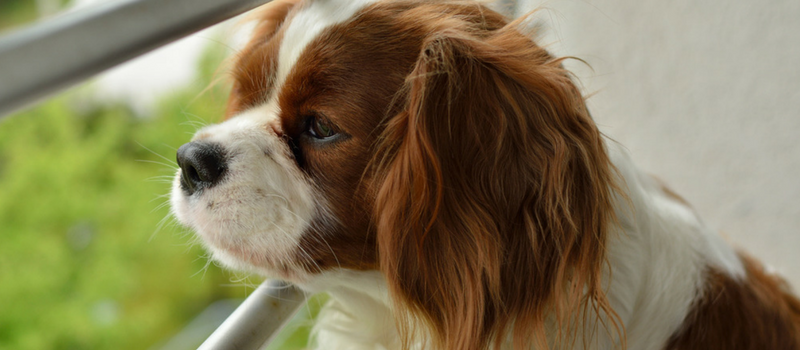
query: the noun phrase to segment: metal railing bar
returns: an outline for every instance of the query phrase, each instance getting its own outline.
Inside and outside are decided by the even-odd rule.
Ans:
[[[0,37],[0,117],[39,100],[48,95],[86,79],[95,74],[185,36],[269,2],[269,0],[119,0],[114,2],[65,14]]]
[[[264,348],[280,330],[291,317],[299,311],[306,300],[306,295],[302,291],[290,284],[277,280],[267,280],[258,287],[222,324],[197,350],[259,350]]]

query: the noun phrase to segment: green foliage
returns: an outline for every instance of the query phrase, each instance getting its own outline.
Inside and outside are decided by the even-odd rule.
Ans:
[[[33,21],[36,17],[36,2],[32,0],[2,0],[0,3],[0,32],[5,29],[22,24],[23,23]]]
[[[233,297],[240,298],[253,289],[239,285],[230,288],[232,277],[207,261],[200,246],[193,243],[193,235],[171,224],[156,233],[160,220],[168,215],[167,195],[174,172],[174,152],[202,124],[218,119],[223,113],[226,89],[218,84],[198,97],[208,84],[221,54],[215,53],[205,59],[202,68],[204,79],[195,86],[165,99],[155,115],[145,118],[136,117],[128,108],[119,105],[93,106],[77,103],[73,95],[61,96],[34,108],[0,121],[0,349],[145,349],[170,337],[214,300]],[[301,314],[281,349],[302,348],[308,335],[307,326],[318,307],[312,306]]]

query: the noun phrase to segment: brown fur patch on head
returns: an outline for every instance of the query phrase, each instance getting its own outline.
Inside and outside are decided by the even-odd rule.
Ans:
[[[746,270],[746,279],[739,281],[712,268],[708,272],[702,297],[696,301],[682,328],[670,340],[664,350],[700,350],[715,349],[738,350],[793,350],[800,349],[800,301],[790,293],[788,284],[778,276],[768,274],[757,261],[740,253]]]
[[[390,119],[380,139],[376,172],[380,178],[375,211],[381,268],[397,301],[406,344],[416,329],[430,329],[435,349],[486,349],[511,339],[515,349],[568,345],[576,335],[570,326],[591,324],[581,315],[598,314],[621,334],[620,325],[600,285],[605,256],[604,246],[612,221],[613,170],[600,134],[590,116],[581,95],[559,60],[554,58],[518,30],[520,23],[507,24],[503,17],[479,5],[451,5],[422,5],[406,12],[411,27],[417,26],[423,34],[419,55],[401,95],[403,110]],[[548,316],[557,324],[556,334],[545,334]]]
[[[248,108],[261,103],[273,87],[277,64],[277,53],[280,46],[282,35],[280,29],[290,12],[300,0],[275,0],[249,13],[247,22],[255,22],[256,24],[250,40],[245,48],[238,53],[232,72],[233,84],[226,110],[225,120]]]

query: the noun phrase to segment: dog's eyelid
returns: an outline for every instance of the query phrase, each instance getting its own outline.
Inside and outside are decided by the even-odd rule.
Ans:
[[[303,132],[308,136],[319,141],[327,142],[332,140],[343,133],[342,130],[327,117],[323,114],[318,112],[313,112],[311,113],[306,113],[303,119]]]

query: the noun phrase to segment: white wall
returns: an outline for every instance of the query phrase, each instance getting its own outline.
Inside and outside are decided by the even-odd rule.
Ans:
[[[800,132],[800,0],[752,1],[709,0],[705,1],[679,0],[666,1],[646,0],[554,0],[545,2],[528,0],[519,6],[522,11],[544,7],[536,16],[547,22],[548,34],[543,40],[557,55],[572,55],[586,60],[595,71],[575,62],[568,65],[581,79],[587,92],[596,94],[588,100],[591,111],[605,133],[628,147],[641,167],[665,180],[692,203],[711,226],[720,229],[736,244],[775,268],[800,291]]]

